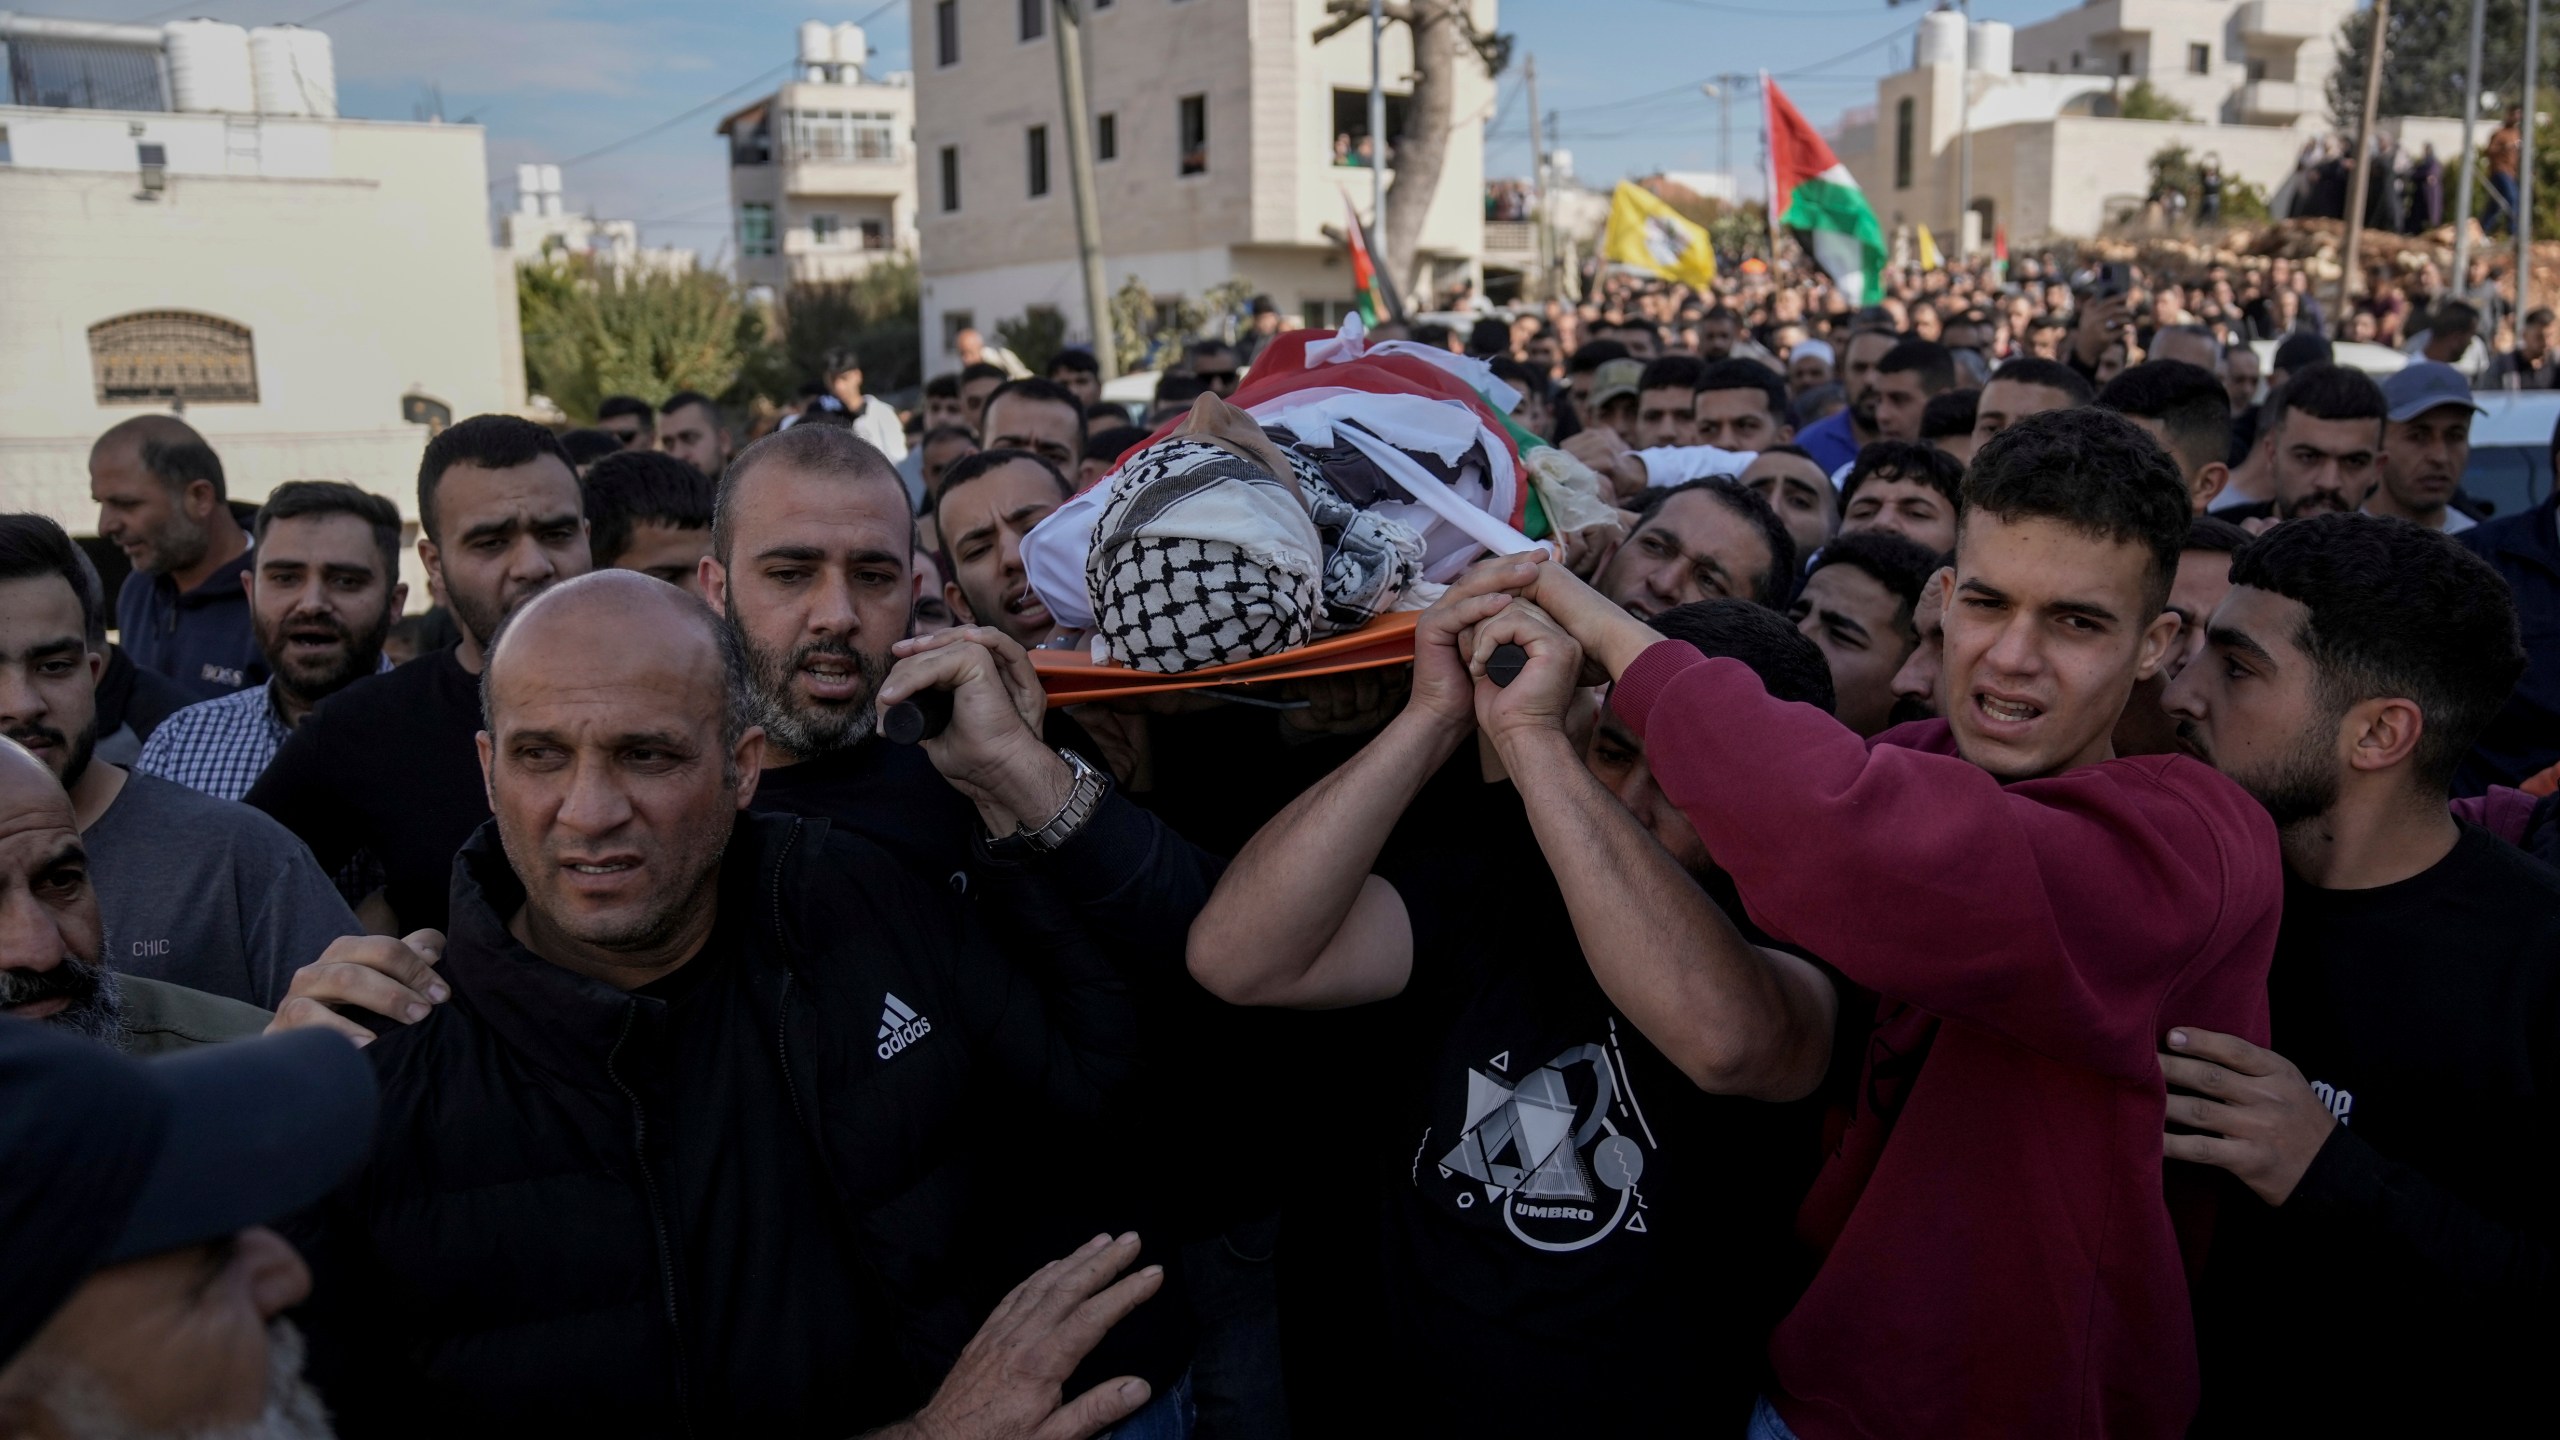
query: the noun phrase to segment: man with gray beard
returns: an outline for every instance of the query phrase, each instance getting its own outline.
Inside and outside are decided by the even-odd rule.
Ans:
[[[317,1199],[357,1164],[370,1142],[376,1093],[368,1066],[342,1038],[313,1033],[287,1035],[140,1063],[34,1024],[0,1023],[0,1213],[9,1218],[10,1243],[0,1249],[0,1433],[80,1440],[323,1440],[332,1433],[324,1407],[302,1377],[302,1338],[281,1314],[311,1293],[310,1275],[297,1251],[267,1225]],[[24,752],[0,765],[23,780]],[[24,897],[12,891],[9,923],[14,931]]]

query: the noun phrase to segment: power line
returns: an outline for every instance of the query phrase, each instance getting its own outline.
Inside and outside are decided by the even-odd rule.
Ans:
[[[558,163],[564,170],[618,151],[702,114],[748,91],[759,87],[794,69],[797,63],[795,59],[767,69],[718,95],[654,124],[576,157]]]

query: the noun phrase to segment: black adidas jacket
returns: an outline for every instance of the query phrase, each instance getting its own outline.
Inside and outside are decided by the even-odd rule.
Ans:
[[[347,1434],[849,1435],[899,1417],[922,1400],[995,1299],[1030,1268],[1021,1236],[1065,1215],[1083,1223],[1079,1241],[1112,1223],[982,1139],[1037,1109],[1072,1125],[1104,1112],[1133,1079],[1136,1026],[1126,990],[1056,895],[1024,882],[983,911],[1008,930],[1000,950],[973,917],[872,845],[807,818],[754,815],[739,820],[723,865],[719,930],[698,958],[649,991],[625,993],[538,959],[504,928],[523,896],[489,823],[457,857],[444,973],[455,994],[427,1019],[370,1046],[384,1099],[374,1156],[338,1194],[294,1227],[313,1268],[312,1373]]]

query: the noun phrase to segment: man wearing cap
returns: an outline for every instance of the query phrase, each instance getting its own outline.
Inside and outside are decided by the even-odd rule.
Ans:
[[[10,1233],[0,1252],[0,1436],[70,1437],[216,1435],[256,1440],[324,1440],[331,1433],[325,1409],[302,1377],[303,1341],[282,1313],[310,1295],[311,1277],[298,1253],[268,1225],[319,1198],[363,1157],[374,1118],[374,1084],[363,1058],[339,1037],[303,1032],[139,1063],[39,1025],[0,1024],[0,1213]]]
[[[2449,504],[2459,487],[2470,453],[2469,433],[2474,417],[2484,411],[2473,399],[2470,385],[2453,366],[2433,361],[2416,361],[2387,378],[2381,386],[2387,411],[2383,449],[2379,459],[2380,481],[2362,506],[2366,513],[2393,516],[2452,535],[2473,528],[2476,520]]]

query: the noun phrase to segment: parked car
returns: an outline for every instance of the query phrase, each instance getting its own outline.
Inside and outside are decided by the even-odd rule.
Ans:
[[[2551,494],[2555,482],[2550,450],[2556,430],[2560,430],[2560,391],[2483,391],[2474,396],[2485,412],[2475,418],[2471,431],[2471,453],[2461,488],[2466,507],[2482,518],[2518,513],[2539,504]]]

